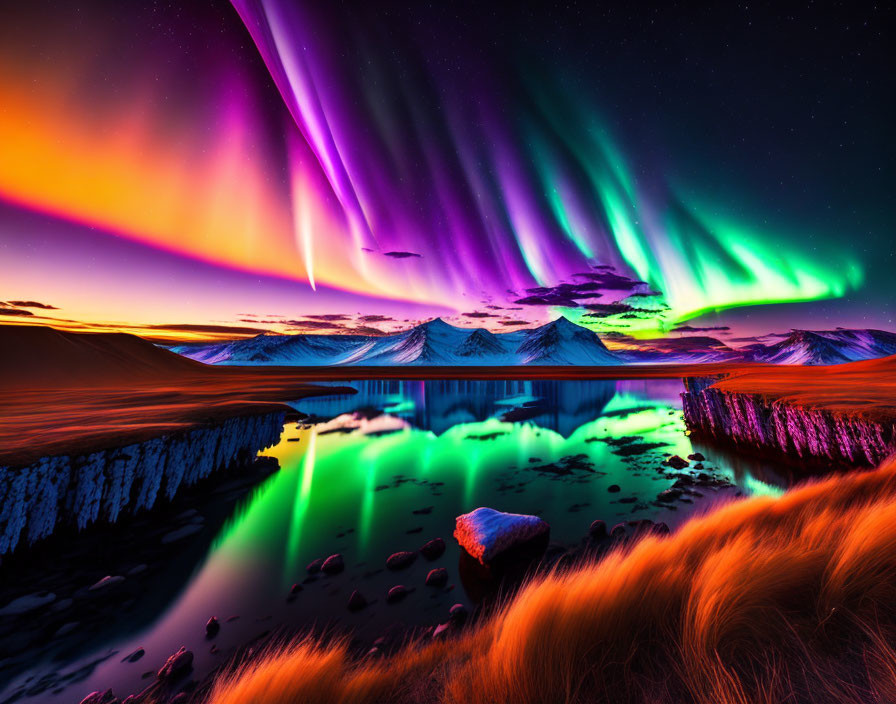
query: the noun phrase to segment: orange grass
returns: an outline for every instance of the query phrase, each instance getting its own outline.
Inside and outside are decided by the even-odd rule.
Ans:
[[[616,551],[601,562],[550,575],[526,586],[512,601],[477,628],[443,642],[410,645],[389,660],[352,660],[343,644],[294,643],[218,680],[209,696],[215,704],[319,702],[440,702],[480,704],[495,702],[694,702],[698,704],[896,703],[896,461],[876,470],[835,477],[797,488],[779,499],[751,497],[689,522],[671,537],[647,537],[628,549]]]

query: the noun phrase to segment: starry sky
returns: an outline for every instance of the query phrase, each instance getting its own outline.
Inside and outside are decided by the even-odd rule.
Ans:
[[[486,3],[318,3],[277,0],[189,3],[37,0],[0,9],[0,321],[53,324],[74,329],[120,329],[160,339],[222,338],[265,331],[386,333],[438,315],[456,324],[508,330],[564,315],[599,332],[650,338],[684,330],[743,336],[795,328],[894,327],[894,145],[896,89],[887,46],[893,41],[892,20],[877,4],[720,3],[714,10],[673,3],[519,4],[509,9]]]

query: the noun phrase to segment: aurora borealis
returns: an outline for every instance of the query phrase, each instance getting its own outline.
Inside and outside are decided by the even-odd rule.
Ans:
[[[729,325],[746,334],[805,324],[886,326],[892,319],[891,187],[892,149],[881,127],[892,117],[892,77],[884,74],[882,20],[873,8],[856,7],[840,16],[782,15],[764,8],[699,11],[650,10],[636,17],[608,6],[586,11],[474,8],[326,7],[287,0],[246,0],[190,8],[153,3],[138,8],[95,0],[75,9],[38,2],[4,9],[0,35],[0,300],[45,300],[65,324],[133,329],[288,329],[287,320],[337,315],[385,331],[437,315],[491,327],[543,321],[562,313],[597,330],[656,335],[687,321]],[[710,22],[728,29],[723,37],[704,32]],[[807,67],[827,68],[822,78],[806,76]]]

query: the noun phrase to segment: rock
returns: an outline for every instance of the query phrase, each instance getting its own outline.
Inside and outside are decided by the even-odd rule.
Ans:
[[[408,595],[409,591],[404,585],[396,585],[389,590],[386,599],[387,603],[396,603],[404,599]]]
[[[169,700],[169,704],[186,704],[189,700],[189,695],[185,692],[180,692],[171,699]]]
[[[704,462],[706,459],[702,453],[698,452],[693,453],[688,455],[686,459],[698,462]]]
[[[589,527],[589,535],[592,539],[599,540],[607,537],[607,530],[606,523],[602,520],[594,520]]]
[[[660,522],[653,526],[653,532],[659,535],[670,535],[671,531],[668,525],[664,522]]]
[[[213,638],[219,633],[220,629],[220,623],[217,618],[211,617],[206,624],[205,629],[207,638]]]
[[[181,540],[202,530],[203,526],[198,524],[188,524],[163,536],[162,541],[161,539],[162,544],[169,544]]]
[[[321,571],[322,566],[324,563],[324,558],[318,558],[313,561],[306,566],[306,569],[309,574],[316,574]]]
[[[158,679],[164,681],[168,681],[176,679],[184,675],[192,669],[193,657],[193,653],[182,646],[177,652],[168,658],[157,674]]]
[[[56,613],[63,611],[71,607],[74,602],[72,598],[64,598],[66,599],[61,599],[53,603],[49,608],[50,611]]]
[[[430,570],[426,577],[425,582],[426,586],[438,587],[442,587],[448,582],[448,574],[446,568],[440,567]]]
[[[39,592],[32,594],[20,597],[10,602],[0,610],[0,616],[20,615],[50,604],[56,600],[56,594],[49,592]]]
[[[55,631],[53,638],[64,636],[72,632],[79,626],[79,622],[75,621],[76,622],[69,622],[64,624]]]
[[[297,583],[293,584],[290,590],[290,595],[293,596],[297,594],[302,591],[303,591],[303,587],[300,583]]]
[[[145,572],[149,567],[145,564],[138,564],[125,573],[128,576],[135,576]]]
[[[136,662],[142,658],[145,654],[144,648],[140,647],[122,659],[121,662],[127,662],[132,663]]]
[[[343,555],[337,553],[330,556],[322,563],[320,568],[323,573],[331,575],[341,573],[344,569]]]
[[[102,692],[96,691],[89,694],[81,700],[80,704],[118,704],[119,701],[110,688]]]
[[[98,591],[121,583],[125,581],[124,576],[106,576],[101,579],[89,587],[88,591]]]
[[[461,624],[465,622],[468,616],[468,612],[464,604],[456,603],[449,610],[449,618],[456,623]]]
[[[440,624],[435,628],[432,634],[432,638],[438,638],[446,635],[450,628],[451,624],[450,622],[445,622],[447,623]]]
[[[624,539],[627,534],[626,530],[625,525],[620,523],[615,525],[611,531],[610,536],[614,539]]]
[[[446,549],[445,541],[441,538],[434,538],[426,543],[420,548],[420,552],[426,559],[431,561],[437,559],[443,555]]]
[[[672,468],[680,470],[688,467],[689,463],[677,455],[672,455],[666,460],[666,464]]]
[[[485,506],[468,513],[457,517],[454,536],[467,553],[485,566],[503,552],[542,536],[547,538],[551,527],[543,520],[536,516],[500,512]]]
[[[621,491],[621,487],[619,485],[613,484],[607,487],[607,491],[611,493],[617,493]]]
[[[416,552],[402,551],[390,555],[386,562],[386,567],[391,570],[398,570],[406,568],[412,564],[416,559]]]
[[[356,590],[352,592],[347,605],[348,609],[353,612],[361,610],[367,606],[368,604],[367,600],[361,595],[359,591]]]

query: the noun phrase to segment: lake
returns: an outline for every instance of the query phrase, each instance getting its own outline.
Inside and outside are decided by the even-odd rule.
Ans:
[[[142,678],[184,644],[194,652],[197,677],[226,661],[236,648],[269,631],[291,634],[306,629],[345,631],[364,645],[387,633],[439,624],[455,602],[474,606],[458,575],[459,550],[452,536],[456,516],[480,506],[542,516],[551,526],[551,542],[573,547],[587,534],[591,521],[602,518],[608,525],[644,517],[674,528],[696,512],[743,494],[784,492],[786,475],[770,464],[691,444],[681,417],[681,380],[597,381],[389,381],[339,382],[358,389],[358,395],[305,399],[293,405],[309,418],[285,425],[279,444],[263,453],[277,459],[281,467],[231,506],[218,522],[206,521],[208,535],[189,552],[179,542],[171,546],[171,560],[180,559],[187,565],[168,575],[130,607],[140,618],[109,612],[110,628],[90,635],[82,649],[66,648],[7,683],[0,700],[32,685],[48,672],[75,673],[57,695],[47,689],[23,701],[77,701],[88,691],[112,687],[120,698],[140,690],[151,680]],[[433,537],[445,538],[447,553],[431,563],[421,558],[400,573],[385,570],[385,559],[397,550],[416,550]],[[307,578],[306,564],[339,551],[345,557],[344,573]],[[701,451],[707,460],[677,472],[661,464],[668,455],[686,456]],[[437,565],[448,569],[448,586],[437,589],[423,585],[427,572]],[[399,604],[385,604],[388,588],[400,583],[415,590]],[[667,491],[684,475],[701,478],[694,487],[671,499]],[[372,605],[355,614],[345,608],[352,590],[359,590]],[[205,622],[213,615],[222,622],[215,640],[205,639]],[[139,647],[146,654],[134,664],[120,660]],[[289,599],[293,583],[302,589]]]

